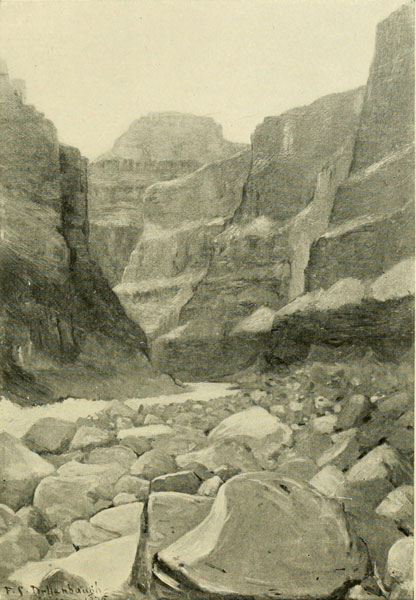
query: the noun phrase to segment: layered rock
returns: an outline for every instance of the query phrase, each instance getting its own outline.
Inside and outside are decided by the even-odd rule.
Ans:
[[[144,200],[144,230],[125,270],[122,281],[115,289],[129,316],[141,325],[149,336],[154,337],[178,325],[180,312],[192,296],[196,287],[206,274],[214,249],[214,240],[223,230],[240,202],[244,183],[248,173],[251,159],[249,152],[243,152],[232,158],[212,163],[185,177],[173,181],[156,184],[147,190]]]
[[[277,118],[267,118],[253,136],[253,162],[241,202],[230,225],[216,240],[217,248],[205,277],[181,312],[178,328],[157,339],[152,348],[153,359],[164,371],[177,373],[181,377],[221,376],[245,367],[263,353],[272,362],[287,362],[306,356],[311,343],[336,346],[356,344],[369,347],[370,339],[383,356],[408,347],[412,339],[413,289],[406,276],[404,293],[395,269],[413,268],[405,261],[414,254],[414,229],[413,206],[414,185],[413,126],[414,62],[413,35],[414,25],[412,7],[406,4],[379,25],[374,58],[366,88],[320,99],[309,107],[293,110]],[[368,290],[375,284],[385,288],[381,295]],[[292,301],[308,292],[299,305]],[[381,279],[387,271],[390,284]]]
[[[349,92],[328,96],[308,106],[293,110],[279,117],[268,118],[256,129],[252,142],[252,164],[240,201],[230,224],[215,240],[215,249],[207,273],[181,312],[178,328],[157,340],[152,349],[153,360],[164,370],[186,377],[218,377],[244,367],[257,351],[254,346],[237,345],[228,335],[241,320],[262,306],[274,311],[304,291],[304,274],[312,241],[326,230],[338,184],[346,177],[352,157],[353,141],[357,126],[364,89]],[[219,365],[218,358],[220,354],[223,359]]]
[[[128,320],[117,298],[104,279],[99,268],[90,258],[88,246],[87,193],[86,161],[76,149],[59,144],[55,127],[31,106],[25,105],[5,73],[0,76],[1,128],[2,145],[0,150],[1,174],[0,188],[1,202],[0,248],[2,317],[1,334],[2,389],[27,402],[41,401],[70,395],[100,397],[119,395],[158,392],[171,384],[160,380],[145,358],[146,340],[141,328]]]
[[[331,311],[326,316],[318,306],[312,311],[300,311],[284,324],[278,317],[273,327],[278,355],[284,342],[281,335],[292,339],[337,345],[350,343],[363,346],[372,346],[374,350],[394,356],[400,347],[408,348],[412,344],[414,280],[414,265],[411,259],[414,255],[414,150],[412,142],[414,137],[414,9],[406,4],[378,25],[375,54],[366,89],[360,124],[357,134],[349,177],[338,188],[327,231],[313,244],[306,272],[306,290],[311,292],[332,287],[350,279],[363,282],[362,286],[372,284],[372,291],[359,298],[348,298],[348,294],[344,294],[344,309],[330,303],[325,309]]]
[[[127,131],[116,141],[112,150],[99,158],[89,167],[91,238],[91,251],[112,286],[120,282],[124,269],[142,231],[143,225],[143,198],[145,190],[152,184],[161,181],[172,180],[192,172],[207,163],[229,157],[243,149],[244,145],[224,140],[221,127],[210,118],[172,112],[164,113],[152,113],[133,122]]]

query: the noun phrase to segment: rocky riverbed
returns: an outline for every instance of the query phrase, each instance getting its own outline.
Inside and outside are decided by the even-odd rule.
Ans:
[[[2,482],[0,496],[0,568],[2,595],[63,597],[68,595],[170,598],[223,598],[231,595],[248,598],[379,598],[405,599],[412,597],[411,562],[413,535],[413,422],[412,371],[410,365],[379,363],[370,354],[363,359],[329,363],[314,361],[262,375],[254,369],[239,375],[232,384],[198,384],[175,396],[96,403],[73,399],[45,407],[11,409],[6,400],[0,407],[8,418],[0,435]]]

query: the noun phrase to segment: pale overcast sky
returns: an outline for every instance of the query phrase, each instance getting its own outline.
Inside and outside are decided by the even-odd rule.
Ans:
[[[328,93],[350,89],[365,83],[373,52],[376,24],[404,2],[400,0],[2,0],[0,7],[0,54],[8,61],[10,76],[26,79],[29,101],[55,123],[62,141],[79,147],[86,156],[93,158],[108,149],[133,120],[150,111],[173,110],[211,116],[223,125],[225,137],[234,141],[249,142],[252,131],[267,115],[276,115],[292,107],[308,103]]]

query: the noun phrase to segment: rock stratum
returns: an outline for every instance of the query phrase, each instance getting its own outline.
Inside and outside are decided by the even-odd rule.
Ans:
[[[268,117],[253,133],[247,178],[235,178],[234,197],[241,197],[231,208],[224,229],[209,242],[206,273],[187,282],[186,294],[175,261],[181,255],[182,273],[187,273],[196,261],[188,239],[178,232],[189,222],[188,209],[192,214],[192,199],[205,194],[199,172],[173,182],[173,188],[162,184],[151,187],[144,198],[148,230],[159,228],[159,204],[168,216],[175,212],[174,221],[167,226],[171,234],[170,252],[163,252],[164,261],[169,261],[170,276],[151,285],[141,267],[152,261],[153,248],[143,235],[131,257],[122,283],[116,290],[130,315],[153,337],[159,332],[152,345],[152,359],[160,369],[186,379],[218,378],[249,366],[262,355],[270,364],[281,364],[307,357],[311,345],[320,346],[324,353],[371,347],[381,358],[405,351],[412,345],[413,317],[414,193],[414,18],[412,5],[403,6],[378,25],[374,58],[366,87],[321,98],[309,106],[294,109],[278,117]],[[228,195],[232,196],[228,168],[222,179]],[[146,310],[164,316],[146,318]],[[225,196],[220,187],[216,198],[222,201]],[[174,275],[178,280],[173,294]]]
[[[151,113],[133,122],[128,129],[115,143],[112,150],[104,154],[89,166],[89,204],[91,252],[112,286],[121,282],[124,269],[143,229],[143,197],[146,189],[153,183],[171,180],[184,176],[213,161],[230,157],[244,149],[246,145],[229,142],[223,138],[221,126],[211,118],[173,112]]]
[[[154,394],[173,387],[168,378],[160,377],[148,362],[146,337],[142,329],[127,318],[121,305],[89,253],[88,237],[89,231],[87,203],[87,162],[76,149],[59,143],[55,126],[33,107],[24,103],[20,87],[15,85],[3,67],[0,75],[1,131],[0,213],[1,317],[1,390],[22,403],[42,402],[66,396],[84,396],[98,398]]]

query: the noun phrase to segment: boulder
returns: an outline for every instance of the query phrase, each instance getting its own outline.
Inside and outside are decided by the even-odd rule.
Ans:
[[[335,434],[331,436],[332,443],[321,455],[316,458],[316,462],[319,467],[322,467],[330,463],[338,467],[343,470],[352,466],[356,461],[360,455],[360,447],[356,438],[357,434],[357,428],[352,428],[345,431]]]
[[[175,426],[173,435],[167,438],[156,438],[152,443],[152,448],[162,450],[172,456],[177,456],[177,455],[203,448],[207,445],[207,436],[194,428],[182,426]]]
[[[60,454],[44,454],[43,457],[49,462],[57,469],[68,462],[75,461],[81,462],[84,458],[84,454],[80,449],[75,451],[67,452]]]
[[[174,492],[161,492],[151,494],[142,516],[141,537],[136,558],[132,572],[132,583],[138,585],[143,592],[148,591],[151,583],[151,571],[153,558],[157,551],[167,546],[198,525],[208,514],[212,505],[212,499]]]
[[[389,588],[396,584],[395,598],[405,600],[413,597],[413,577],[414,569],[413,565],[414,555],[414,538],[411,536],[398,540],[390,549],[388,554],[385,583]],[[402,595],[397,594],[401,590]]]
[[[361,394],[355,394],[346,399],[342,406],[342,408],[337,418],[337,429],[346,430],[361,425],[369,415],[373,407],[369,399],[365,396]]]
[[[152,449],[152,445],[151,441],[146,438],[137,437],[130,435],[125,437],[122,441],[122,446],[129,448],[133,450],[137,456],[139,456]]]
[[[118,591],[129,578],[137,547],[139,537],[138,533],[136,534],[115,539],[83,549],[64,558],[55,559],[32,562],[15,571],[12,575],[13,580],[19,581],[25,587],[30,590],[30,586],[39,586],[44,578],[54,569],[64,570],[75,578],[83,578],[89,585],[93,595],[100,595],[104,592]]]
[[[2,535],[8,531],[14,526],[22,524],[23,521],[20,518],[9,506],[2,504],[0,506],[0,535]]]
[[[104,446],[110,443],[114,440],[114,435],[111,431],[90,426],[84,425],[79,428],[76,433],[71,442],[70,447],[71,450],[77,450],[102,446]]]
[[[215,442],[225,440],[235,440],[240,441],[248,446],[252,450],[257,449],[262,446],[267,442],[273,442],[278,449],[283,445],[289,446],[291,442],[292,431],[289,426],[281,422],[279,418],[272,415],[263,408],[256,406],[234,414],[226,418],[216,427],[210,433],[208,438],[211,442]]]
[[[79,549],[99,544],[119,536],[116,534],[95,526],[86,520],[77,520],[72,522],[69,528],[69,534],[73,545]]]
[[[214,497],[217,495],[218,491],[223,483],[224,483],[222,479],[217,474],[209,479],[203,482],[200,486],[197,493],[201,496]]]
[[[136,475],[145,479],[151,480],[159,476],[174,472],[177,470],[176,463],[172,457],[161,450],[155,449],[144,453],[133,464],[130,470],[131,475]]]
[[[366,543],[372,563],[376,563],[379,574],[384,573],[389,547],[403,536],[392,519],[376,514],[376,508],[384,497],[393,489],[391,483],[384,479],[373,479],[375,480],[351,482],[347,480],[343,486],[338,492],[338,497],[343,505],[351,530]]]
[[[395,521],[397,525],[408,532],[413,533],[414,501],[414,490],[412,485],[403,485],[398,488],[391,491],[379,505],[376,510],[377,514],[387,517]]]
[[[396,486],[409,483],[412,481],[413,472],[411,466],[404,457],[401,456],[398,451],[392,448],[387,444],[383,444],[372,450],[362,458],[348,471],[347,476],[348,481],[368,481],[374,479],[386,479]]]
[[[122,492],[118,494],[113,498],[113,506],[117,507],[118,506],[129,503],[136,502],[137,500],[136,496],[134,494],[124,493],[126,492]]]
[[[125,469],[125,472],[128,472],[132,464],[133,464],[137,457],[134,451],[130,448],[122,446],[115,446],[107,448],[98,448],[91,451],[87,461],[90,464],[102,464],[117,463]]]
[[[186,470],[159,476],[152,480],[151,485],[151,492],[179,492],[191,494],[196,494],[200,486],[200,480],[192,470]]]
[[[38,486],[35,492],[33,504],[42,511],[52,524],[63,526],[77,519],[87,519],[109,505],[114,495],[114,485],[124,473],[124,468],[117,464],[101,465],[93,465],[70,462],[60,467],[56,476],[45,478]]]
[[[223,465],[213,471],[214,475],[216,475],[220,477],[223,482],[224,482],[233,477],[241,473],[241,470],[237,468],[229,466],[230,465]]]
[[[32,528],[36,531],[41,534],[45,534],[52,528],[52,524],[47,518],[39,509],[31,505],[23,507],[18,511],[17,511],[16,515],[21,521],[25,525]]]
[[[312,420],[311,424],[315,432],[323,434],[329,434],[333,432],[335,427],[337,423],[337,415],[332,414],[326,415],[316,418]]]
[[[174,430],[170,426],[162,424],[156,424],[152,425],[149,425],[125,429],[120,430],[117,435],[118,439],[123,441],[126,438],[134,437],[147,439],[149,440],[158,438],[160,436],[168,436],[173,434]]]
[[[143,502],[135,502],[111,508],[102,511],[92,517],[90,521],[91,525],[101,528],[115,535],[124,536],[136,533],[140,527],[140,519],[143,508]]]
[[[43,453],[47,452],[52,453],[59,454],[66,450],[75,434],[76,430],[75,424],[67,421],[51,417],[46,417],[40,419],[34,423],[23,437],[22,440],[27,447],[32,450],[39,453]]]
[[[414,401],[408,392],[397,392],[382,399],[377,402],[377,408],[381,413],[394,418],[398,418],[408,410],[412,409]]]
[[[20,566],[31,560],[38,560],[44,557],[48,551],[49,547],[46,538],[30,528],[23,525],[16,525],[0,537],[0,579],[6,579],[15,568]]]
[[[212,471],[226,464],[244,471],[254,471],[258,470],[258,465],[252,454],[240,441],[230,439],[228,440],[219,440],[207,447],[203,449],[176,456],[176,462],[179,467],[183,468],[188,464],[194,462],[200,463],[205,466],[208,470]]]
[[[143,424],[144,425],[152,425],[163,424],[163,419],[160,417],[149,413],[149,415],[148,413],[144,419]]]
[[[55,470],[54,466],[24,446],[20,440],[9,434],[4,432],[0,434],[0,502],[4,503],[16,510],[23,506],[31,503],[34,491],[39,482],[45,477],[52,474]]]
[[[148,480],[132,475],[125,475],[117,481],[114,487],[114,493],[117,495],[122,493],[133,494],[138,501],[144,501],[148,497],[150,488],[150,483]]]
[[[322,469],[310,480],[310,484],[316,489],[323,494],[330,497],[337,497],[340,493],[345,482],[345,476],[339,468],[333,465],[327,465]]]
[[[44,576],[39,584],[38,588],[35,592],[41,595],[50,593],[50,590],[57,590],[55,593],[67,594],[68,592],[79,595],[82,594],[88,595],[95,592],[84,579],[78,576],[73,575],[62,569],[56,568],[58,569],[52,569],[48,574]]]
[[[319,470],[316,464],[311,458],[303,456],[298,456],[297,453],[291,452],[290,454],[283,456],[279,460],[276,470],[280,477],[287,477],[302,482],[308,482],[317,472]]]
[[[130,419],[134,421],[136,418],[138,413],[124,402],[119,400],[113,400],[110,404],[105,410],[106,413],[111,420],[115,421],[119,418],[126,418]]]
[[[331,598],[362,580],[366,573],[368,557],[364,544],[349,533],[342,507],[338,502],[324,497],[308,485],[271,473],[263,472],[238,475],[222,486],[215,500],[209,515],[200,525],[166,548],[157,553],[153,570],[154,576],[166,586],[191,594],[191,590],[213,594],[217,598],[235,595],[250,598],[273,596],[291,599],[307,597],[316,598]],[[325,515],[325,526],[321,515]]]

